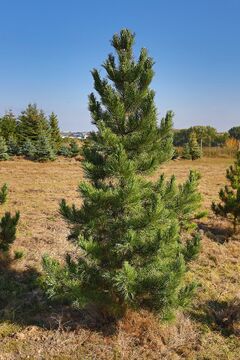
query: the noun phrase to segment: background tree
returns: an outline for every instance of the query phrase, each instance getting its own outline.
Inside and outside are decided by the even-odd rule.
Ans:
[[[41,133],[38,137],[36,144],[35,149],[34,159],[40,161],[51,161],[55,159],[55,154],[51,145],[51,141],[48,136],[44,135],[46,134],[41,135]]]
[[[75,157],[80,154],[80,148],[76,141],[72,140],[71,139],[71,143],[70,141],[68,152],[69,152],[69,157]]]
[[[192,159],[193,160],[197,160],[195,159],[201,158],[202,154],[202,152],[197,140],[197,137],[195,132],[191,132],[190,136],[189,137],[189,144],[190,152]]]
[[[0,217],[0,254],[8,251],[10,246],[14,241],[16,237],[16,231],[20,216],[20,213],[18,212],[13,216],[8,212],[7,211],[1,219]],[[7,184],[4,184],[1,189],[0,192],[0,204],[1,204],[5,203],[7,199],[8,189]]]
[[[18,130],[18,136],[21,146],[26,139],[30,139],[33,143],[37,142],[39,135],[42,135],[49,136],[50,132],[50,127],[46,117],[43,111],[38,109],[36,104],[29,104],[26,109],[26,110],[23,111],[19,117]]]
[[[183,148],[182,155],[183,158],[188,160],[192,160],[192,156],[191,156],[189,143],[186,143]]]
[[[240,151],[237,154],[236,160],[233,166],[230,166],[226,173],[226,177],[229,182],[230,183],[220,190],[219,195],[221,202],[217,204],[214,201],[212,204],[212,209],[216,215],[219,215],[228,219],[233,222],[233,230],[235,234],[240,221]]]
[[[233,127],[228,131],[230,136],[231,137],[237,140],[240,140],[240,126],[236,126],[238,127]]]
[[[9,157],[8,152],[8,148],[5,140],[1,135],[0,137],[0,160],[7,160]]]
[[[48,257],[44,257],[45,282],[49,296],[63,297],[81,308],[90,302],[100,306],[101,310],[111,314],[122,313],[129,307],[142,307],[151,309],[163,315],[186,304],[195,284],[185,284],[186,260],[196,255],[199,245],[199,238],[195,237],[185,245],[181,241],[181,224],[174,206],[165,194],[166,183],[161,179],[155,184],[146,179],[144,175],[155,169],[158,165],[171,158],[173,154],[172,139],[172,112],[168,112],[158,128],[157,121],[157,113],[154,101],[154,92],[149,88],[153,75],[153,61],[148,55],[146,49],[142,49],[138,61],[134,60],[132,49],[135,36],[128,30],[124,29],[113,37],[112,44],[117,54],[117,61],[111,53],[103,66],[111,83],[106,79],[101,79],[97,70],[93,70],[94,86],[100,97],[100,102],[92,93],[89,98],[89,108],[98,131],[91,134],[83,147],[84,161],[84,168],[88,181],[81,184],[79,189],[83,200],[83,205],[79,210],[75,206],[69,207],[64,200],[61,205],[61,211],[68,221],[75,224],[71,237],[77,247],[81,248],[80,255],[75,260],[68,255],[65,267]]]
[[[12,111],[8,111],[1,119],[0,117],[0,135],[4,138],[7,143],[11,137],[16,139],[17,133],[17,121]]]
[[[22,145],[21,150],[20,149],[21,154],[25,156],[28,159],[33,160],[35,158],[36,150],[36,149],[32,142],[29,138],[26,138]]]
[[[55,152],[56,154],[60,148],[62,143],[62,139],[58,123],[57,115],[52,112],[49,117],[50,132],[51,140],[52,147]]]
[[[7,143],[8,153],[10,156],[19,155],[20,153],[20,148],[18,144],[17,139],[16,137],[10,136],[8,139]]]

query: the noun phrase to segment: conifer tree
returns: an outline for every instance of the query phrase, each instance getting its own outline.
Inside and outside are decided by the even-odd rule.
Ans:
[[[7,143],[8,153],[10,156],[19,155],[20,153],[20,147],[18,145],[16,137],[12,136],[11,135],[8,139]]]
[[[0,137],[0,160],[7,160],[9,157],[8,152],[8,148],[5,140],[1,135]]]
[[[194,132],[192,132],[189,137],[189,142],[190,152],[192,159],[193,160],[197,160],[195,159],[201,158],[202,154],[201,149],[198,143],[196,133]]]
[[[189,142],[185,144],[183,151],[183,158],[188,159],[197,160],[195,159],[201,158],[202,154],[201,148],[200,147],[198,143],[196,134],[194,131],[190,133],[189,138]]]
[[[45,115],[43,111],[38,109],[36,104],[29,104],[26,109],[26,110],[23,111],[19,117],[18,130],[18,135],[20,144],[22,145],[24,141],[28,138],[29,139],[34,143],[38,140],[39,135],[42,135],[43,133],[47,136],[49,136],[50,130],[49,124]]]
[[[17,226],[20,217],[20,213],[18,212],[13,216],[11,216],[10,212],[6,212],[4,216],[0,219],[0,250],[5,252],[9,250],[10,245],[12,245],[12,244],[16,238],[16,234]]]
[[[25,156],[28,159],[33,160],[35,158],[36,150],[36,149],[32,142],[29,138],[26,138],[22,145],[21,150],[20,149],[21,154]]]
[[[71,155],[70,151],[68,146],[64,145],[62,145],[59,150],[58,152],[58,156],[59,155],[66,157],[70,157]]]
[[[0,135],[4,138],[7,143],[10,138],[16,138],[17,132],[17,121],[14,115],[11,110],[10,111],[5,113],[5,115],[1,118],[0,119]]]
[[[14,241],[16,237],[16,231],[20,216],[20,213],[18,212],[13,216],[8,212],[7,211],[1,219],[0,217],[0,254],[1,256],[1,252],[6,252],[8,251],[10,246]],[[5,203],[7,199],[8,189],[7,184],[4,184],[1,189],[0,192],[0,204],[1,204]]]
[[[80,250],[74,259],[68,255],[65,266],[46,256],[43,260],[46,287],[49,295],[67,299],[79,307],[91,304],[99,305],[102,311],[112,314],[123,313],[127,307],[141,307],[150,309],[165,316],[180,306],[186,306],[195,284],[185,282],[186,262],[195,257],[199,247],[199,237],[195,236],[186,244],[181,241],[181,223],[176,212],[180,212],[183,223],[189,221],[179,204],[168,195],[166,189],[169,185],[161,178],[156,184],[148,180],[144,175],[155,169],[158,165],[172,158],[173,153],[172,138],[172,112],[168,112],[158,128],[157,121],[157,113],[154,101],[154,92],[149,88],[153,75],[153,61],[148,55],[146,49],[142,49],[138,60],[134,60],[133,51],[134,36],[129,30],[125,29],[113,36],[112,44],[117,54],[117,60],[111,53],[103,65],[109,79],[101,79],[98,70],[92,70],[95,88],[100,97],[98,101],[93,93],[89,98],[89,107],[97,132],[93,132],[83,146],[84,168],[88,181],[80,184],[79,190],[84,204],[80,209],[68,206],[63,199],[61,206],[61,212],[69,222],[75,224],[71,236],[72,240]],[[183,199],[184,189],[173,190],[177,198]]]
[[[1,187],[0,192],[0,204],[4,204],[7,200],[8,194],[8,187],[6,183]]]
[[[182,156],[183,158],[188,160],[192,160],[192,155],[191,157],[189,143],[186,143],[183,148]]]
[[[69,150],[68,148],[69,152],[69,156],[72,157],[77,157],[75,156],[79,155],[80,151],[80,149],[76,141],[72,140],[70,143]]]
[[[49,117],[50,132],[51,140],[51,144],[56,154],[61,147],[62,141],[60,130],[59,128],[57,116],[52,112],[50,116]]]
[[[55,159],[55,154],[51,145],[51,142],[48,137],[43,134],[38,136],[38,139],[36,143],[34,159],[38,161],[51,161]]]
[[[222,188],[219,193],[220,200],[221,202],[217,204],[214,201],[212,204],[212,209],[216,215],[218,215],[228,219],[233,223],[233,230],[235,234],[238,230],[238,226],[240,223],[240,151],[237,154],[235,163],[227,169],[226,173],[226,177],[230,185],[226,185],[225,188]]]

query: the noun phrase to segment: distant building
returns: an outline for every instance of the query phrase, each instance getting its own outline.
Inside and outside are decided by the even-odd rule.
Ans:
[[[62,138],[73,138],[82,140],[86,139],[89,135],[89,132],[73,132],[70,131],[66,132],[61,132],[61,133]]]

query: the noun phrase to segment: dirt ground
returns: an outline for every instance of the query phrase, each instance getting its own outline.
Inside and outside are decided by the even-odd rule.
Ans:
[[[60,360],[73,359],[189,359],[229,359],[236,360],[240,359],[240,277],[240,236],[232,237],[227,221],[214,217],[210,210],[212,200],[217,200],[219,188],[225,183],[225,170],[234,161],[229,158],[205,158],[196,161],[180,160],[171,162],[163,166],[153,177],[155,179],[160,173],[165,172],[167,176],[174,174],[180,182],[185,179],[190,169],[197,169],[202,174],[200,189],[203,196],[203,207],[209,210],[209,217],[198,222],[202,233],[202,247],[200,256],[193,264],[188,276],[198,281],[200,285],[192,306],[187,312],[178,315],[176,321],[171,324],[161,324],[150,314],[146,312],[137,313],[131,312],[116,325],[97,328],[96,324],[89,326],[93,321],[88,314],[73,311],[67,307],[49,303],[39,289],[37,282],[38,275],[41,271],[41,257],[46,253],[56,258],[62,259],[67,251],[75,251],[67,240],[68,228],[59,213],[59,202],[63,197],[70,203],[80,204],[77,188],[83,174],[80,161],[59,159],[51,163],[36,163],[21,159],[0,163],[0,185],[6,182],[10,188],[9,201],[0,210],[0,215],[7,210],[20,210],[21,218],[16,241],[11,251],[12,260],[8,268],[0,271],[0,359],[56,359]],[[17,251],[22,253],[21,259],[13,259]]]

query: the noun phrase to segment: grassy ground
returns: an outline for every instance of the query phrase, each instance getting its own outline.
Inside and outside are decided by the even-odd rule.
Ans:
[[[240,263],[240,242],[238,237],[231,238],[227,222],[216,218],[209,211],[209,217],[200,222],[199,226],[203,235],[202,250],[198,260],[193,264],[188,277],[198,279],[200,286],[192,307],[184,314],[179,314],[175,323],[166,325],[158,323],[152,315],[146,312],[138,313],[130,312],[125,318],[115,325],[98,327],[97,318],[87,313],[75,312],[67,307],[49,303],[39,289],[37,282],[38,275],[41,270],[41,256],[46,253],[61,259],[67,251],[75,251],[66,240],[68,232],[67,226],[58,213],[58,203],[64,197],[69,202],[80,203],[77,193],[77,186],[82,177],[81,164],[74,160],[58,160],[52,163],[40,164],[23,160],[0,162],[0,184],[7,182],[10,188],[9,202],[0,208],[1,213],[7,210],[20,210],[21,216],[17,239],[12,249],[11,257],[14,258],[14,252],[21,251],[24,257],[11,261],[4,269],[0,269],[0,359],[56,359],[60,360],[75,359],[195,359],[205,360],[209,359],[240,359]],[[233,160],[226,158],[206,158],[196,161],[173,161],[162,168],[154,178],[163,171],[168,175],[175,174],[180,181],[184,180],[190,168],[198,169],[202,175],[200,188],[205,208],[209,208],[212,200],[217,198],[219,187],[225,183],[225,169]]]

